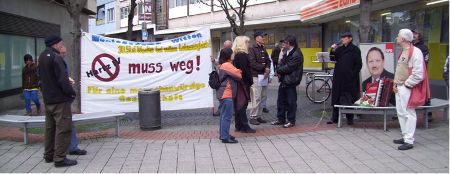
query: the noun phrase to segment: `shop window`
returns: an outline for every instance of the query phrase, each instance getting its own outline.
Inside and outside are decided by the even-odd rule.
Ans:
[[[11,89],[20,88],[22,84],[22,69],[25,64],[22,57],[26,54],[36,55],[35,48],[35,39],[32,37],[18,36],[12,35],[0,34],[0,91],[10,90]]]

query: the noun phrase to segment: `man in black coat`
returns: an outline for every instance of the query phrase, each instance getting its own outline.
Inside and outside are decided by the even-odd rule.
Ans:
[[[272,51],[271,56],[275,70],[278,66],[278,60],[281,50],[280,46],[277,42],[275,45],[275,47]],[[280,42],[281,44],[281,41]]]
[[[68,73],[66,69],[66,65],[60,55],[59,48],[64,47],[61,37],[54,35],[50,35],[45,39],[46,49],[39,55],[39,74],[42,93],[45,105],[45,122],[46,126],[44,138],[44,145],[45,147],[44,158],[47,163],[54,161],[56,167],[70,166],[78,164],[76,160],[71,160],[66,158],[71,141],[72,122],[71,101],[75,98],[76,94],[72,86],[69,81]]]
[[[338,47],[335,43],[331,47],[330,55],[332,55],[331,60],[336,61],[333,77],[332,92],[332,106],[340,104],[341,105],[352,105],[359,97],[359,75],[362,65],[361,52],[359,48],[352,43],[353,36],[349,31],[345,33],[341,34],[342,46]],[[334,107],[333,111],[333,115],[331,119],[327,124],[338,123],[338,109]],[[346,114],[347,122],[349,125],[353,124],[353,114]]]
[[[366,57],[366,64],[369,71],[371,75],[372,76],[363,81],[362,86],[362,90],[364,93],[367,89],[367,84],[376,82],[377,81],[381,78],[385,77],[386,78],[394,79],[394,74],[391,73],[384,69],[384,65],[385,61],[383,51],[376,47],[372,47],[368,52],[367,56]],[[390,101],[391,104],[395,105],[395,93],[392,92],[391,96]]]
[[[284,56],[276,70],[276,74],[279,78],[280,85],[278,89],[277,108],[277,120],[270,123],[273,125],[283,125],[284,128],[289,128],[295,126],[296,118],[297,100],[297,96],[296,87],[299,85],[302,78],[303,68],[303,55],[300,49],[297,45],[296,38],[293,36],[288,35],[284,40],[287,44],[287,52]],[[286,115],[288,121],[286,124]]]

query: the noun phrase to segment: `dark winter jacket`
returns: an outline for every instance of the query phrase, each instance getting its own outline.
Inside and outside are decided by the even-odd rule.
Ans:
[[[304,60],[302,52],[301,52],[300,48],[292,48],[294,49],[290,51],[288,55],[284,55],[276,71],[278,73],[277,74],[281,75],[280,80],[280,87],[294,87],[300,84],[301,78],[302,80],[303,70],[303,62]]]
[[[242,70],[242,79],[246,87],[250,87],[254,82],[253,83],[253,78],[251,73],[251,69],[250,65],[249,58],[248,54],[241,52],[240,52],[236,54],[233,61],[233,65],[238,69]]]
[[[76,94],[74,90],[69,81],[68,74],[66,70],[66,66],[63,60],[60,56],[58,51],[52,47],[48,47],[39,55],[39,71],[38,69],[40,79],[41,89],[43,95],[44,103],[47,104],[54,104],[58,103],[71,101],[75,98]]]
[[[336,61],[333,77],[332,88],[332,105],[339,103],[339,97],[342,95],[347,95],[349,94],[353,102],[359,98],[360,89],[359,88],[360,84],[359,79],[359,75],[362,65],[361,52],[359,48],[352,43],[350,43],[346,46],[338,47],[335,51],[331,50],[330,54],[331,55],[331,60]]]
[[[22,71],[22,89],[32,89],[37,88],[39,87],[39,83],[37,74],[38,68],[36,64],[33,64],[29,65],[25,65],[25,66]]]
[[[265,70],[265,68],[270,68],[270,65],[271,61],[267,52],[264,46],[260,46],[256,43],[254,44],[248,48],[249,59],[251,68],[251,72],[253,77],[257,77],[259,73],[260,74],[264,74]],[[262,52],[259,50],[263,50]]]
[[[387,78],[394,79],[394,74],[391,73],[384,69],[380,76],[380,78],[386,77]],[[363,81],[362,86],[362,90],[364,93],[367,89],[367,85],[368,83],[372,83],[372,78],[370,75],[370,77]],[[395,94],[393,91],[391,94],[390,103],[395,106]]]
[[[421,50],[423,55],[426,66],[427,66],[428,63],[430,59],[429,49],[428,48],[421,39],[420,41],[414,44],[413,45]]]
[[[272,50],[271,57],[275,68],[277,68],[278,64],[278,61],[279,55],[281,51],[280,47],[278,46],[276,47]]]

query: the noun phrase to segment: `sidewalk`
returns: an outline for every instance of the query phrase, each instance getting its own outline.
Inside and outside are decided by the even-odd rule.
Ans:
[[[355,121],[355,125],[349,126],[344,124],[342,128],[336,128],[336,125],[327,125],[325,119],[316,127],[319,120],[323,105],[319,104],[313,104],[306,99],[304,89],[299,89],[298,96],[297,125],[293,128],[287,129],[273,126],[268,123],[257,126],[252,125],[258,132],[254,134],[235,133],[233,122],[229,133],[237,137],[239,144],[222,144],[218,139],[218,131],[219,117],[212,117],[211,109],[205,109],[163,112],[162,129],[155,131],[141,131],[138,126],[138,114],[128,114],[126,123],[121,126],[121,138],[113,138],[113,129],[105,130],[94,130],[78,133],[77,136],[81,139],[79,147],[88,150],[88,156],[68,156],[78,160],[78,165],[66,168],[54,168],[52,163],[47,164],[42,158],[43,150],[43,134],[36,134],[30,135],[31,145],[23,145],[23,133],[19,128],[0,127],[0,172],[159,172],[164,173],[171,172],[215,172],[219,173],[228,172],[238,172],[242,173],[251,172],[267,173],[298,172],[389,172],[449,172],[449,137],[448,122],[442,121],[442,112],[433,113],[434,120],[430,125],[430,129],[424,129],[420,114],[418,120],[415,147],[407,151],[398,151],[396,146],[391,140],[400,138],[400,130],[397,121],[389,121],[389,132],[382,131],[383,126],[380,117],[365,116]],[[272,122],[275,118],[277,88],[271,87],[268,91],[268,103],[269,112],[262,117]],[[331,104],[325,103],[326,111],[331,114]],[[23,110],[15,110],[8,113],[19,113]]]
[[[81,141],[80,147],[89,151],[87,156],[68,156],[78,160],[78,165],[66,168],[54,168],[52,163],[47,163],[42,159],[43,149],[42,142],[25,145],[21,142],[0,141],[0,172],[96,172],[159,172],[163,173],[184,172],[219,172],[244,172],[275,173],[292,172],[397,172],[407,173],[418,172],[437,172],[448,173],[449,154],[448,133],[448,123],[441,123],[429,129],[418,129],[415,136],[416,140],[415,147],[407,151],[400,151],[396,150],[397,145],[393,144],[391,140],[399,138],[400,133],[398,128],[387,132],[377,129],[345,128],[303,133],[238,138],[239,144],[222,144],[217,138],[205,139],[159,140],[153,140],[118,138],[101,138]]]

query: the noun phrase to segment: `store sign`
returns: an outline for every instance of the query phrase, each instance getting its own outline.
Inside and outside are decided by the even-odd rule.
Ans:
[[[322,15],[327,14],[341,10],[350,7],[357,5],[359,5],[360,1],[361,0],[322,0],[316,2],[301,9],[300,16],[302,22],[309,20]]]
[[[146,0],[144,4],[143,5],[143,13],[141,14],[139,14],[139,20],[144,21],[151,21],[152,19],[152,9],[151,0]]]
[[[156,89],[160,90],[161,110],[176,110],[202,108],[208,108],[213,107],[213,91],[208,85],[208,75],[211,70],[211,63],[210,59],[211,49],[211,44],[210,29],[206,28],[174,39],[157,42],[137,42],[105,37],[88,33],[83,33],[81,40],[81,112],[86,113],[105,111],[132,112],[138,112],[139,91],[147,89]]]

